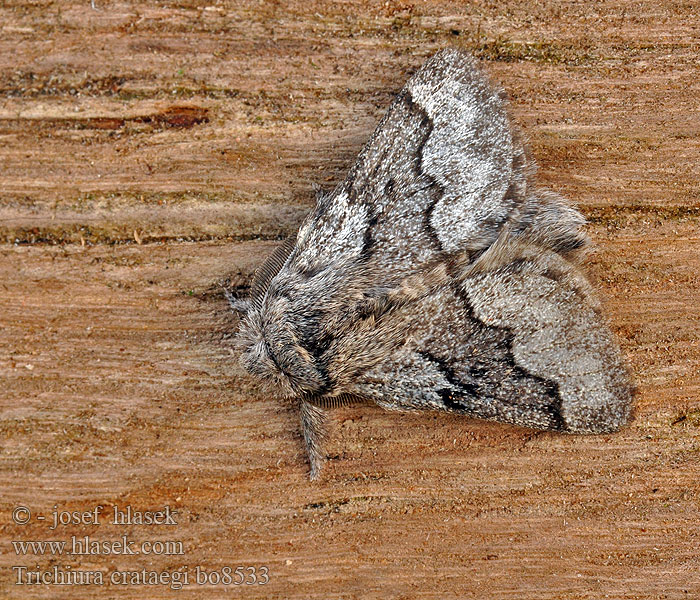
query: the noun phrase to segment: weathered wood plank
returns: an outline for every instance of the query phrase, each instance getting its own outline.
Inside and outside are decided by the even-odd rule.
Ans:
[[[200,599],[238,592],[250,598],[686,598],[700,593],[697,523],[700,427],[700,253],[698,20],[693,3],[393,2],[95,2],[11,0],[0,5],[0,548],[0,596],[11,598],[171,598],[177,593]],[[395,415],[367,407],[336,410],[325,479],[319,484],[308,483],[294,406],[272,399],[239,367],[230,335],[237,325],[221,293],[221,284],[242,285],[279,239],[295,227],[312,204],[312,182],[330,188],[340,180],[396,92],[425,57],[444,45],[465,47],[483,59],[493,79],[505,87],[541,168],[538,180],[568,195],[585,210],[598,249],[588,264],[640,388],[637,416],[630,427],[617,435],[586,438],[541,433],[443,415]],[[161,586],[16,586],[12,565],[171,571],[182,566],[269,565],[270,584],[232,589],[190,585],[184,593]],[[11,540],[66,540],[72,535],[101,539],[181,539],[187,553],[173,556],[16,556]],[[49,517],[53,508],[85,511],[100,505],[150,510],[169,505],[181,512],[176,528],[78,524],[49,531],[47,523],[13,524],[10,512],[21,503]]]

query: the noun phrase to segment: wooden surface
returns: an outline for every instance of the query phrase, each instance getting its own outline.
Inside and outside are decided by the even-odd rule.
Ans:
[[[9,0],[0,6],[0,592],[1,598],[375,598],[622,599],[691,598],[700,596],[700,345],[700,66],[700,22],[694,2],[215,2],[114,2]],[[221,285],[244,286],[255,268],[313,205],[312,183],[328,189],[340,181],[396,92],[425,58],[444,45],[470,49],[510,96],[512,110],[541,166],[538,180],[572,199],[590,220],[589,231],[597,247],[588,265],[639,387],[637,415],[620,434],[597,437],[562,436],[436,414],[396,415],[365,407],[335,410],[325,477],[310,484],[294,406],[273,400],[239,367],[231,336],[237,325],[223,298]],[[175,592],[166,585],[17,585],[15,566],[84,570],[190,570],[190,586]],[[17,556],[11,540],[69,540],[72,535],[100,540],[182,540],[185,555]],[[49,529],[51,510],[88,511],[99,505],[154,511],[167,505],[178,511],[177,526],[82,524]],[[225,588],[193,584],[194,568],[220,569],[225,566],[269,566],[269,584]],[[13,523],[12,511],[22,505],[33,511],[29,524]]]

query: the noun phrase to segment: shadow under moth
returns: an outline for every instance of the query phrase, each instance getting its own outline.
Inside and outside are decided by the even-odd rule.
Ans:
[[[605,323],[590,285],[577,265],[588,242],[582,215],[557,194],[532,185],[534,164],[510,122],[503,94],[492,86],[469,55],[448,48],[431,57],[401,90],[344,180],[330,193],[319,193],[316,205],[298,231],[277,248],[255,275],[249,301],[233,303],[246,311],[239,334],[244,367],[280,392],[299,399],[302,425],[313,480],[319,476],[323,459],[324,422],[329,408],[360,401],[371,401],[390,411],[435,409],[534,428],[585,434],[613,432],[630,418],[633,389],[613,335]]]

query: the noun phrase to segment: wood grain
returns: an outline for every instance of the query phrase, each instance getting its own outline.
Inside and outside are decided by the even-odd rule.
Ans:
[[[689,598],[699,595],[700,423],[700,119],[700,28],[696,6],[688,2],[300,2],[95,2],[9,0],[0,7],[0,596],[10,598],[215,598],[235,594],[249,598],[440,598],[636,599]],[[244,288],[252,272],[313,205],[312,183],[328,189],[341,180],[393,96],[426,57],[448,44],[471,50],[510,95],[512,111],[540,164],[539,181],[565,194],[582,208],[597,248],[588,265],[639,385],[637,413],[632,425],[617,435],[590,437],[561,436],[444,415],[395,415],[365,406],[335,410],[326,475],[320,483],[309,483],[294,405],[273,400],[239,367],[232,336],[237,324],[222,295],[223,286]],[[164,585],[18,586],[13,565],[109,571],[269,566],[269,584],[231,588],[191,585],[177,592]],[[11,540],[68,540],[73,535],[105,540],[182,540],[186,553],[173,556],[17,556]],[[177,526],[70,525],[51,531],[47,522],[13,523],[12,510],[21,504],[49,518],[52,510],[87,511],[98,505],[155,511],[167,505],[179,511]]]

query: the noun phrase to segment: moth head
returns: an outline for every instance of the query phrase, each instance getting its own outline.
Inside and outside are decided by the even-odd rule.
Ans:
[[[311,350],[307,341],[309,332],[314,326],[316,308],[288,293],[284,285],[284,277],[279,283],[276,278],[261,297],[254,299],[242,326],[239,338],[242,344],[243,351],[241,361],[246,370],[287,395],[315,394],[321,391],[327,383],[317,358]]]
[[[365,289],[362,262],[355,256],[360,252],[363,238],[361,232],[351,232],[334,246],[322,236],[327,230],[326,226],[313,227],[313,212],[296,234],[284,241],[258,270],[251,288],[250,308],[245,318],[238,338],[242,346],[242,363],[246,370],[289,395],[316,395],[334,391],[337,383],[331,364],[333,344],[338,342],[340,328],[350,321],[350,308]],[[352,251],[356,245],[360,250]]]

